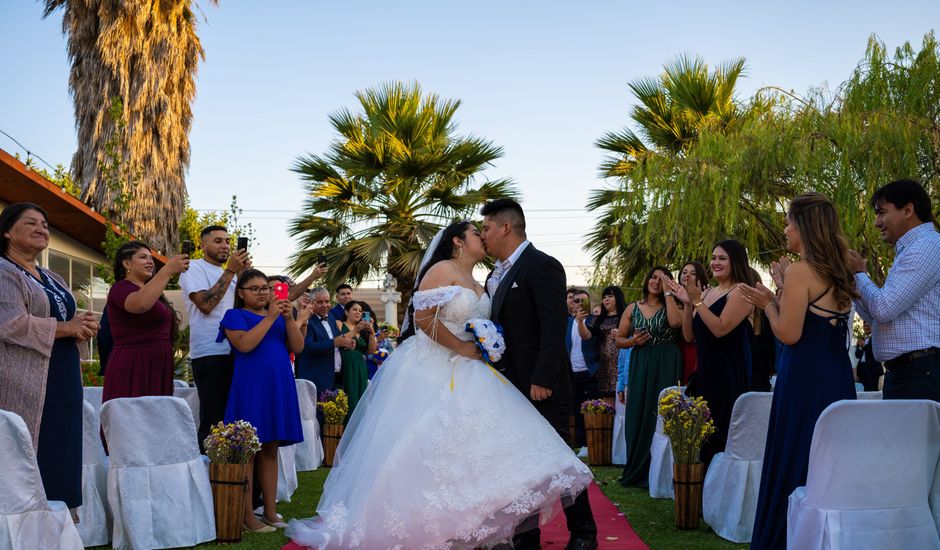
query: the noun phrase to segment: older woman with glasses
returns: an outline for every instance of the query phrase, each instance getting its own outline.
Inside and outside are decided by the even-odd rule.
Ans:
[[[49,243],[49,231],[46,211],[30,202],[9,205],[0,215],[0,347],[0,408],[14,412],[21,416],[30,432],[47,498],[64,502],[71,510],[81,505],[82,413],[82,388],[79,351],[76,342],[86,341],[97,333],[98,324],[93,315],[76,311],[76,302],[67,285],[57,274],[38,266],[37,259]]]

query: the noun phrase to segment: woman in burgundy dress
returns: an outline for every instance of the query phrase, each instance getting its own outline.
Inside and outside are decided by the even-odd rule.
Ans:
[[[172,345],[178,333],[178,316],[163,293],[170,278],[188,269],[188,256],[180,255],[170,258],[162,269],[154,275],[154,262],[149,247],[138,241],[131,241],[121,246],[116,255],[114,267],[115,283],[108,294],[107,309],[113,340],[113,349],[108,361],[103,392],[103,401],[116,398],[173,394],[173,356]]]

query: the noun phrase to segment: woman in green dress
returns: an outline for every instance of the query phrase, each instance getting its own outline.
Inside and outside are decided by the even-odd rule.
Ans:
[[[645,281],[642,300],[628,305],[620,324],[616,345],[621,348],[632,348],[626,392],[625,428],[628,454],[620,483],[625,486],[647,487],[650,463],[650,448],[656,424],[659,394],[665,388],[680,383],[683,372],[682,355],[677,343],[678,334],[676,329],[681,326],[681,314],[674,299],[666,289],[665,279],[672,279],[671,271],[658,265],[650,271]]]
[[[349,408],[346,420],[350,418],[366,388],[368,383],[368,371],[365,358],[367,354],[374,354],[377,350],[377,343],[371,322],[363,320],[363,308],[360,302],[352,300],[345,305],[346,317],[345,321],[336,321],[338,328],[343,335],[349,333],[355,344],[354,349],[340,349],[342,365],[342,386],[348,397]]]

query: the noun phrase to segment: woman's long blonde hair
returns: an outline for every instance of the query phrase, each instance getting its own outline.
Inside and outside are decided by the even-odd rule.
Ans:
[[[832,290],[833,296],[840,308],[849,306],[852,299],[858,296],[855,286],[854,272],[849,268],[848,253],[848,245],[835,207],[826,195],[816,192],[808,192],[793,198],[786,216],[795,223],[800,235],[804,250],[803,258]]]

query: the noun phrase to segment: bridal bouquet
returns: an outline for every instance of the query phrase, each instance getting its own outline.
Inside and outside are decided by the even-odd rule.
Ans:
[[[471,319],[466,323],[465,330],[473,335],[476,344],[481,353],[483,362],[491,367],[501,358],[505,345],[501,327],[495,323],[487,319]]]
[[[694,464],[699,462],[700,449],[707,438],[716,431],[715,425],[706,402],[701,397],[689,398],[685,396],[678,390],[671,390],[660,399],[658,411],[664,422],[664,433],[669,436],[674,457],[676,464]]]

